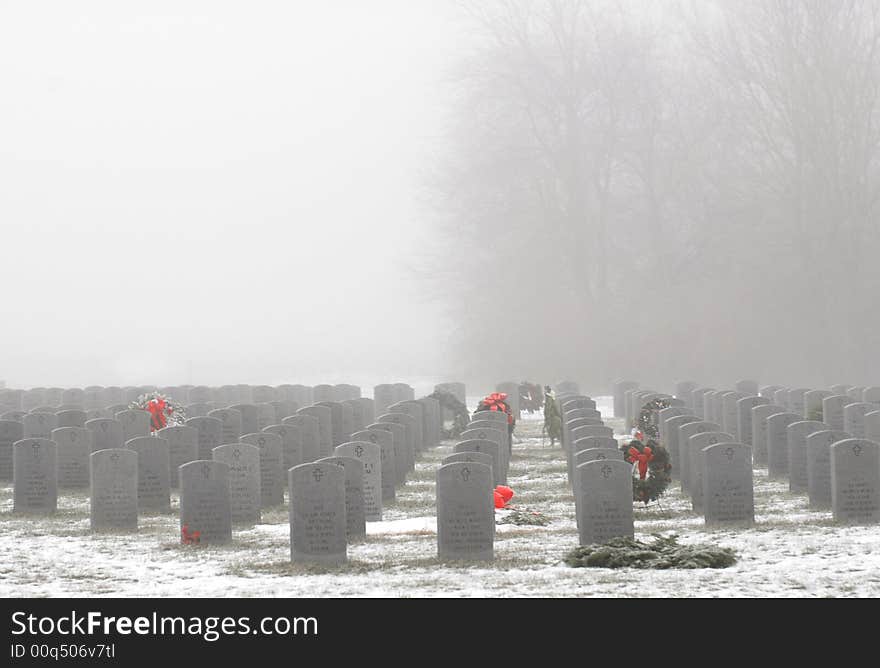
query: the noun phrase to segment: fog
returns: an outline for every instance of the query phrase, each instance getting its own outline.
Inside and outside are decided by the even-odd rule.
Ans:
[[[148,382],[283,382],[292,378],[335,379],[371,373],[384,377],[432,372],[438,367],[437,307],[421,297],[412,280],[412,254],[417,251],[419,170],[440,134],[446,61],[456,52],[446,9],[428,1],[334,2],[175,2],[4,2],[0,8],[0,226],[3,336],[0,348],[0,378],[19,385]]]
[[[93,2],[4,2],[0,7],[0,379],[14,387],[58,385],[376,382],[418,378],[475,382],[578,379],[589,392],[607,390],[614,378],[629,376],[663,390],[684,377],[721,387],[746,376],[793,386],[877,382],[878,215],[880,128],[880,1],[618,2],[571,0],[256,2]]]

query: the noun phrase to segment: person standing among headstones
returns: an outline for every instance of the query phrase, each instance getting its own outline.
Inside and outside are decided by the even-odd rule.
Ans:
[[[555,440],[561,440],[562,432],[562,417],[559,406],[557,404],[555,395],[549,384],[544,391],[544,431],[551,440],[551,447],[555,446]]]

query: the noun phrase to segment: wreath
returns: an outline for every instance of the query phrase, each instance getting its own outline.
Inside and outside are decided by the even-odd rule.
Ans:
[[[465,431],[470,420],[470,416],[466,405],[460,401],[452,393],[442,390],[436,390],[428,397],[439,401],[442,415],[442,409],[448,409],[453,415],[451,426],[447,427],[444,420],[441,426],[441,431],[443,439],[456,439]]]
[[[151,416],[151,433],[168,426],[183,425],[186,419],[186,414],[182,407],[169,397],[156,392],[139,395],[137,400],[130,404],[129,409],[142,410],[149,412]]]
[[[519,386],[520,409],[530,413],[535,413],[541,410],[544,404],[544,391],[542,386],[537,384],[531,383],[524,381]]]
[[[672,406],[671,401],[667,398],[658,398],[650,401],[643,405],[638,418],[638,429],[640,436],[655,440],[659,438],[659,411]]]
[[[621,446],[625,461],[633,464],[633,500],[647,505],[650,501],[658,500],[665,492],[671,480],[671,465],[668,450],[652,438],[645,443],[635,439]]]

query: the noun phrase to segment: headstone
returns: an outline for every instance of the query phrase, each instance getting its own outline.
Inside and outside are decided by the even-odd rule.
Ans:
[[[880,410],[874,411],[865,415],[865,433],[867,439],[880,442]]]
[[[289,516],[290,528],[291,560],[298,563],[342,564],[347,560],[346,479],[344,467],[327,462],[316,462],[304,464],[291,468],[288,473],[290,496]]]
[[[86,421],[85,427],[93,432],[93,443],[92,441],[93,452],[106,449],[118,448],[122,448],[124,443],[122,423],[114,419],[99,418]]]
[[[578,493],[576,508],[580,545],[586,545],[606,542],[610,539],[618,536],[632,538],[634,534],[633,513],[632,465],[624,461],[612,460],[597,460],[578,465],[575,471],[576,486]]]
[[[267,426],[261,431],[279,436],[281,440],[282,454],[282,463],[283,473],[293,467],[304,463],[303,454],[303,440],[301,428],[293,424],[281,424]],[[282,477],[282,484],[286,484],[286,472]]]
[[[52,431],[52,440],[57,444],[57,482],[59,487],[66,488],[76,488],[89,487],[89,457],[92,451],[92,432],[84,427],[60,427]]]
[[[31,413],[24,416],[22,421],[24,430],[24,438],[45,439],[50,439],[52,430],[57,428],[57,417],[51,413]]]
[[[844,406],[855,402],[852,398],[847,395],[832,395],[823,399],[823,422],[829,425],[831,429],[838,430],[844,430]]]
[[[331,402],[336,402],[337,398],[334,386],[327,384],[320,384],[322,385],[317,385],[312,388],[313,392],[314,402],[316,404],[321,404]]]
[[[666,440],[660,443],[666,447],[669,454],[673,472],[680,477],[680,458],[679,427],[684,424],[692,422],[698,422],[702,420],[693,415],[681,415],[670,418],[665,421],[665,428]]]
[[[491,468],[493,465],[493,457],[487,453],[468,451],[461,451],[448,455],[441,460],[441,465],[456,463],[477,463],[482,464]]]
[[[393,501],[395,497],[396,475],[396,465],[392,433],[383,429],[369,428],[353,433],[351,437],[353,441],[367,442],[377,446],[380,453],[381,492],[383,501]]]
[[[391,434],[394,460],[394,477],[396,486],[405,484],[407,471],[409,471],[410,453],[407,446],[406,430],[404,425],[400,423],[387,421],[389,422],[379,422],[373,423],[367,426],[367,430],[380,430]]]
[[[364,512],[366,521],[382,521],[382,484],[381,449],[378,444],[367,441],[354,441],[341,444],[335,448],[335,456],[344,458],[348,457],[353,458],[361,462],[363,466],[363,475],[362,488],[364,500]]]
[[[23,423],[10,420],[0,420],[0,481],[13,481],[13,444],[24,438],[23,431]]]
[[[752,380],[740,380],[735,383],[735,387],[736,391],[747,396],[754,395],[758,395],[759,391],[759,382]]]
[[[211,388],[204,386],[197,386],[190,389],[188,399],[191,404],[207,403],[213,401]]]
[[[727,392],[723,398],[723,412],[721,420],[714,421],[723,426],[724,431],[731,433],[738,439],[740,438],[739,431],[739,411],[738,402],[747,396],[740,392]]]
[[[237,443],[240,438],[242,433],[250,433],[243,430],[242,414],[239,410],[232,408],[211,410],[206,417],[218,419],[221,423],[221,440],[222,444],[228,444]],[[205,458],[200,447],[200,459]]]
[[[426,448],[425,441],[425,425],[424,408],[419,402],[407,400],[393,404],[388,408],[390,413],[395,413],[400,412],[414,417],[414,428],[413,432],[414,438],[414,449],[416,453],[421,452]]]
[[[767,398],[771,401],[774,401],[775,393],[779,390],[783,389],[782,386],[776,385],[769,385],[760,388],[759,395],[763,397]]]
[[[774,394],[773,399],[773,403],[780,406],[784,407],[786,412],[791,412],[790,404],[789,399],[789,388],[779,388]]]
[[[805,394],[811,390],[808,388],[797,388],[789,391],[789,405],[791,412],[796,413],[799,415],[804,416],[806,412]]]
[[[179,467],[199,458],[199,432],[197,428],[187,425],[174,425],[160,429],[156,435],[168,441],[169,459],[169,481],[170,487],[175,489],[179,487]]]
[[[415,438],[414,433],[416,428],[415,419],[413,416],[403,413],[388,413],[377,417],[377,423],[395,423],[403,426],[405,439],[402,445],[402,452],[406,459],[406,471],[411,471],[415,469]],[[398,481],[402,481],[403,479],[398,474]],[[397,439],[394,447],[398,447]]]
[[[57,444],[51,440],[44,438],[26,438],[13,444],[13,513],[51,514],[57,511]]]
[[[739,442],[753,447],[752,409],[760,405],[770,405],[770,400],[764,397],[756,396],[748,396],[741,399],[737,402],[738,422],[737,432],[739,435]],[[729,440],[736,440],[735,438]]]
[[[806,437],[809,503],[811,508],[830,508],[832,504],[831,487],[831,471],[830,467],[831,455],[831,445],[839,441],[851,438],[850,434],[842,431],[832,430],[824,430],[814,432]]]
[[[766,419],[767,431],[766,430],[768,475],[772,477],[779,477],[789,475],[787,426],[795,422],[801,421],[802,417],[800,413],[785,412],[772,415]]]
[[[294,402],[285,400],[271,401],[269,404],[274,410],[275,420],[272,424],[281,424],[283,419],[294,414],[298,408],[298,405]]]
[[[706,401],[706,396],[711,392],[715,392],[714,388],[697,388],[692,392],[693,410],[693,414],[702,419],[708,420]]]
[[[475,441],[490,441],[496,443],[498,447],[498,457],[496,461],[498,468],[497,472],[493,467],[493,475],[498,482],[495,484],[506,484],[506,468],[504,458],[507,446],[506,439],[506,435],[498,429],[488,428],[482,426],[478,428],[470,428],[462,432],[459,437],[460,442]]]
[[[413,387],[405,383],[394,383],[393,386],[394,403],[405,401],[410,401],[415,399]]]
[[[831,447],[831,469],[832,511],[835,522],[851,524],[880,524],[880,443],[863,439],[852,438],[836,442]]]
[[[666,444],[668,437],[666,431],[666,422],[669,418],[684,415],[693,415],[694,411],[686,407],[675,406],[662,409],[657,413],[657,425],[659,440],[661,444]]]
[[[259,449],[260,502],[261,508],[267,508],[283,504],[284,497],[285,473],[283,451],[283,445],[282,436],[262,431],[257,433],[246,434],[241,437],[241,442],[252,445]]]
[[[21,405],[23,410],[27,412],[38,406],[45,404],[45,388],[34,388],[23,392]]]
[[[733,522],[754,524],[754,496],[751,447],[736,443],[720,443],[703,448],[703,495],[704,515],[706,524],[712,524]]]
[[[57,428],[70,427],[75,427],[84,428],[88,418],[86,412],[82,410],[66,410],[56,413],[57,424]]]
[[[214,461],[221,462],[229,466],[229,494],[232,519],[233,523],[250,524],[258,524],[261,520],[260,451],[256,446],[242,443],[220,445],[212,450]]]
[[[853,402],[857,402],[862,400],[863,393],[865,388],[861,386],[855,386],[848,388],[846,394],[851,398]]]
[[[270,425],[277,424],[280,420],[277,416],[276,408],[272,404],[266,403],[256,403],[257,413],[257,422],[258,430],[261,431]],[[252,432],[243,432],[247,434]]]
[[[693,398],[692,393],[699,385],[693,381],[681,381],[676,384],[675,391],[675,397],[684,401],[684,406],[689,407],[693,407]]]
[[[47,405],[55,407],[62,404],[64,390],[61,388],[47,388],[44,394]]]
[[[825,398],[832,395],[828,390],[810,390],[804,394],[804,420],[823,421],[823,407],[822,403]]]
[[[138,456],[138,507],[140,511],[147,510],[161,512],[170,512],[170,497],[169,448],[168,441],[163,438],[146,436],[133,438],[125,442],[125,448],[136,452]]]
[[[281,422],[285,426],[291,426],[295,427],[299,430],[302,443],[302,463],[310,463],[320,458],[322,454],[320,439],[321,438],[319,418],[314,416],[297,412],[297,414],[286,418]]]
[[[493,474],[493,486],[504,484],[503,473],[503,465],[501,462],[501,448],[497,441],[487,439],[469,438],[456,443],[453,447],[453,452],[457,453],[462,452],[476,452],[485,454],[491,456],[491,467]]]
[[[875,404],[875,410],[877,410],[877,406],[880,406],[880,386],[872,386],[864,388],[862,395],[862,402]]]
[[[356,400],[361,405],[361,409],[365,426],[374,422],[376,414],[374,400],[372,399],[362,397]]]
[[[212,417],[196,417],[185,420],[185,426],[190,427],[195,429],[197,433],[197,458],[200,460],[211,460],[213,448],[223,444],[223,423],[220,419]]]
[[[824,423],[816,421],[798,421],[790,424],[786,427],[788,448],[789,486],[790,492],[804,492],[808,490],[807,436],[817,431],[827,430],[829,426]]]
[[[766,404],[757,406],[752,409],[752,442],[754,461],[757,466],[767,466],[767,418],[773,415],[786,412],[784,408],[775,404]]]
[[[320,456],[328,456],[333,447],[333,429],[332,424],[331,409],[326,406],[316,405],[311,405],[297,410],[297,415],[308,415],[319,419],[319,442],[320,446],[319,453]]]
[[[135,438],[143,436],[149,436],[151,432],[151,414],[146,411],[135,409],[130,409],[116,413],[115,417],[122,427],[122,433],[123,443]]]
[[[389,406],[395,402],[393,385],[389,384],[381,384],[374,387],[373,394],[375,412],[378,416],[386,413]]]
[[[588,449],[607,449],[619,451],[619,446],[617,440],[612,437],[598,436],[589,436],[573,442],[572,451],[576,454],[581,451]]]
[[[339,397],[339,401],[345,402],[345,401],[361,399],[361,388],[351,384],[342,383],[335,385],[336,396]]]
[[[132,450],[121,448],[113,448],[94,451],[90,456],[90,525],[92,531],[138,531],[138,454]]]
[[[691,443],[690,438],[697,434],[709,432],[723,432],[722,427],[717,423],[702,421],[684,423],[679,426],[677,439],[678,447],[678,466],[682,491],[691,493],[692,487],[691,479],[693,474],[692,464],[694,460],[690,448]]]
[[[856,438],[866,438],[865,417],[868,413],[876,411],[878,407],[874,404],[865,402],[855,402],[844,406],[843,418],[844,426],[844,430]]]
[[[122,388],[115,386],[111,386],[103,388],[101,398],[101,406],[106,407],[115,404],[120,404],[123,400]]]
[[[183,464],[179,470],[180,496],[180,524],[182,541],[197,540],[199,544],[223,544],[230,543],[232,539],[232,519],[230,495],[229,466],[221,462],[200,459]]]
[[[345,495],[344,499],[345,507],[346,535],[348,542],[366,536],[366,519],[364,501],[363,484],[364,466],[359,460],[349,457],[334,456],[320,459],[315,463],[320,464],[336,465],[344,470],[345,478]]]
[[[230,406],[229,410],[234,410],[238,411],[241,417],[240,428],[241,434],[255,433],[260,430],[259,422],[258,407],[254,404],[239,403]]]
[[[491,468],[478,463],[457,462],[440,466],[436,472],[437,533],[438,557],[442,560],[494,560],[494,541],[495,525],[492,474]]]
[[[275,388],[264,385],[259,385],[252,388],[252,402],[257,405],[264,404],[274,401],[276,398],[276,393]]]
[[[613,387],[613,405],[614,417],[625,417],[625,412],[624,393],[638,388],[638,383],[634,381],[627,381],[625,380],[616,382]]]
[[[720,443],[726,443],[733,442],[732,435],[726,432],[714,431],[695,433],[687,439],[687,448],[689,455],[689,489],[693,510],[697,512],[702,512],[703,506],[703,475],[704,471],[703,464],[704,455],[703,450],[707,447]]]

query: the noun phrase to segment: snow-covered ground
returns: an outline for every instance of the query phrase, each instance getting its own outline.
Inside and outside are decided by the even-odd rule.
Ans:
[[[805,496],[789,494],[786,481],[768,480],[766,469],[755,469],[756,526],[745,529],[707,529],[673,482],[660,507],[635,507],[637,537],[647,538],[651,532],[678,533],[682,542],[710,542],[734,548],[740,556],[736,566],[724,570],[653,571],[568,568],[561,560],[565,552],[577,545],[573,499],[566,483],[565,461],[561,450],[542,445],[540,416],[526,417],[518,425],[509,481],[517,507],[541,512],[553,520],[548,526],[499,525],[495,542],[496,558],[491,564],[451,565],[437,562],[434,511],[434,474],[441,458],[452,450],[448,443],[424,455],[382,522],[370,523],[366,539],[349,547],[349,564],[338,568],[303,567],[289,562],[289,529],[285,507],[265,511],[263,524],[234,532],[233,545],[213,548],[180,546],[176,502],[174,514],[142,517],[137,535],[100,536],[89,533],[87,493],[61,494],[58,514],[51,518],[26,518],[12,515],[12,487],[0,488],[0,595],[8,597],[67,596],[236,596],[430,597],[435,596],[665,596],[880,596],[880,527],[836,527],[829,512],[810,511]],[[610,416],[607,402],[599,407]]]

